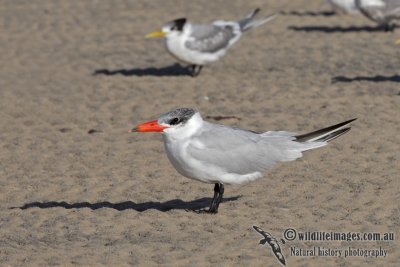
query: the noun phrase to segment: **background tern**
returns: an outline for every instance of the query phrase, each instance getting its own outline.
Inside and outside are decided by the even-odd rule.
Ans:
[[[273,15],[260,20],[255,20],[255,16],[261,9],[257,9],[240,21],[225,21],[221,20],[215,21],[210,24],[198,24],[190,22],[185,18],[178,19],[165,23],[161,30],[146,35],[147,38],[156,37],[165,37],[165,42],[168,52],[177,59],[182,62],[191,65],[192,73],[192,77],[196,76],[200,73],[202,66],[216,61],[223,57],[229,48],[240,39],[242,33],[252,28],[257,27],[272,20],[276,16]]]
[[[280,161],[292,161],[303,156],[301,152],[325,146],[330,141],[342,135],[350,130],[349,123],[356,119],[349,120],[329,127],[305,134],[299,135],[295,133],[283,131],[270,131],[262,133],[211,123],[203,120],[199,112],[191,108],[180,108],[160,116],[157,120],[152,121],[141,124],[128,132],[162,132],[166,151],[170,161],[179,173],[186,177],[206,183],[214,183],[214,197],[207,212],[216,213],[224,193],[224,184],[240,184],[252,181],[262,177],[262,172]]]
[[[387,31],[395,29],[393,23],[392,25],[393,20],[400,18],[400,0],[356,0],[356,5],[364,16],[376,22]]]

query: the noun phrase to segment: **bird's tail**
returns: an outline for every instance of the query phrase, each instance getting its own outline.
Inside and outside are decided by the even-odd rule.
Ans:
[[[348,125],[353,121],[357,119],[355,118],[335,125],[324,128],[319,130],[304,134],[295,136],[295,141],[303,143],[316,142],[328,142],[344,134],[350,130],[352,128]]]
[[[243,19],[238,22],[240,26],[241,31],[243,32],[255,27],[257,27],[270,21],[274,19],[277,15],[278,14],[274,14],[263,19],[259,20],[255,20],[255,17],[260,10],[261,9],[257,8],[250,14]]]

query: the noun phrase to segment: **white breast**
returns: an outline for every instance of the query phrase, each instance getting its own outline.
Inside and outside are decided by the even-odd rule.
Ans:
[[[217,181],[215,175],[220,174],[220,171],[212,168],[208,168],[199,161],[190,156],[187,152],[187,148],[191,142],[188,140],[184,141],[180,140],[174,140],[170,139],[164,135],[164,143],[167,155],[170,161],[177,171],[182,175],[188,178],[208,183],[214,183]]]

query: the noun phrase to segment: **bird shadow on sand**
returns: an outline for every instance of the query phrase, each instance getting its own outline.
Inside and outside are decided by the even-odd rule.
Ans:
[[[385,30],[381,27],[377,26],[373,27],[369,26],[352,26],[348,27],[334,26],[288,26],[288,29],[295,31],[304,32],[314,32],[335,33],[349,33],[354,32],[382,32]]]
[[[191,201],[184,201],[180,199],[175,199],[164,202],[150,202],[136,203],[131,201],[127,201],[118,203],[102,202],[92,203],[86,202],[72,203],[51,201],[47,202],[36,202],[28,203],[20,207],[12,207],[8,209],[21,209],[23,210],[33,208],[42,208],[40,209],[56,208],[58,207],[68,209],[75,209],[88,208],[94,210],[104,208],[109,208],[114,209],[119,211],[130,210],[135,210],[141,212],[148,210],[153,209],[164,212],[171,210],[192,210],[194,211],[202,209],[208,208],[211,202],[212,198],[202,198]],[[242,196],[235,196],[231,197],[223,198],[222,202],[235,201]]]
[[[184,67],[177,63],[173,64],[174,65],[158,68],[154,67],[144,68],[122,69],[117,69],[113,70],[107,69],[98,69],[93,72],[93,76],[102,75],[111,76],[115,75],[132,76],[190,76],[191,74],[189,67]]]
[[[330,16],[334,16],[336,14],[332,11],[284,11],[280,12],[281,15],[296,16],[302,17],[304,16],[308,16],[315,17],[322,16],[326,17]]]
[[[379,75],[375,76],[358,76],[354,77],[338,76],[332,78],[332,83],[350,83],[356,81],[360,81],[379,82],[400,82],[400,75],[386,76],[382,76]]]

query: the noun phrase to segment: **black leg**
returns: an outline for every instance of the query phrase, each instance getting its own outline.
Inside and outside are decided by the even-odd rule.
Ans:
[[[193,76],[191,77],[195,77],[199,75],[201,71],[203,66],[201,65],[192,65],[191,67],[192,71],[191,75]]]
[[[214,197],[211,203],[210,207],[208,211],[210,213],[217,213],[219,205],[222,200],[223,195],[224,191],[224,185],[219,183],[215,183],[214,192]]]
[[[204,209],[194,211],[197,213],[203,213],[216,214],[218,211],[219,204],[221,203],[223,197],[224,191],[224,185],[221,183],[215,183],[214,190],[214,196],[211,202],[210,206],[208,210]]]
[[[219,193],[218,198],[216,204],[216,213],[218,210],[219,205],[221,202],[223,197],[224,191],[224,186],[225,185],[221,184],[219,186]]]
[[[215,205],[216,205],[219,194],[219,183],[215,183],[214,190],[214,196],[211,202],[211,204],[209,210],[210,211],[215,209]]]

